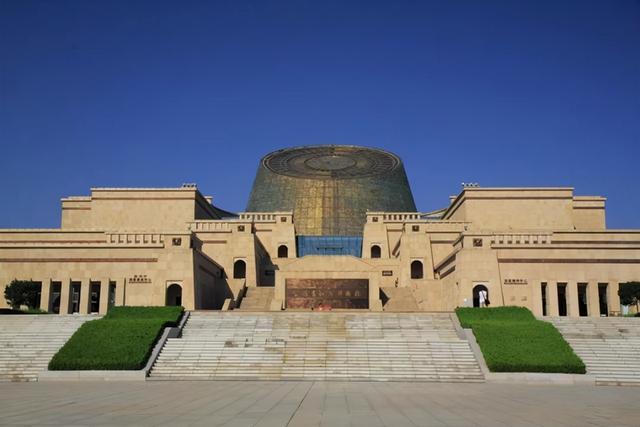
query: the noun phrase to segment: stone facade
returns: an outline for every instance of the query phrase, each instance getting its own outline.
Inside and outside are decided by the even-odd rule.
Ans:
[[[248,287],[263,286],[274,287],[271,310],[287,309],[287,282],[291,283],[289,298],[307,296],[317,305],[324,299],[356,297],[349,288],[332,296],[322,291],[322,283],[335,290],[334,283],[355,283],[368,293],[368,310],[450,311],[459,306],[472,306],[478,289],[487,288],[492,306],[511,305],[526,306],[537,315],[595,316],[617,314],[622,311],[617,294],[619,283],[640,279],[640,230],[609,230],[605,223],[605,198],[574,196],[572,188],[485,188],[466,186],[445,209],[431,213],[407,212],[367,212],[362,231],[362,256],[296,256],[296,219],[293,212],[249,212],[232,215],[215,207],[193,184],[177,188],[152,189],[94,188],[88,197],[62,198],[62,224],[60,229],[0,229],[0,283],[7,284],[13,279],[31,279],[41,283],[41,308],[60,313],[105,313],[110,305],[182,305],[188,309],[230,309],[239,304]],[[303,287],[320,286],[320,290]],[[2,298],[0,307],[7,307]]]

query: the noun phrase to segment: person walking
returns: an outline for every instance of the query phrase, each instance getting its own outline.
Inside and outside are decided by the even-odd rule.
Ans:
[[[481,289],[478,293],[479,302],[479,306],[482,307],[488,307],[489,305],[488,292],[486,289]]]

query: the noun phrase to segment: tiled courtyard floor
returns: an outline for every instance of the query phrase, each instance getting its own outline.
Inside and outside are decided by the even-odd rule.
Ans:
[[[529,385],[407,383],[325,382],[175,382],[156,381],[141,383],[92,382],[76,383],[0,383],[0,425],[38,425],[91,426],[96,425],[251,426],[415,426],[640,426],[637,406],[640,399],[640,387],[549,386]]]

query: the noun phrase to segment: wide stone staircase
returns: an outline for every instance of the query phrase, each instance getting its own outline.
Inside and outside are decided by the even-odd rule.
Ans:
[[[589,317],[576,318],[564,317],[545,317],[544,319],[552,322],[561,333],[576,353],[582,359],[586,366],[588,374],[595,375],[597,385],[633,385],[640,386],[640,318],[608,317],[601,318]]]
[[[50,360],[80,326],[85,321],[95,319],[97,316],[63,315],[0,315],[0,381],[36,381],[38,376],[39,372],[46,370]]]
[[[182,338],[169,339],[163,348],[150,374],[150,379],[245,379],[268,380],[339,380],[481,382],[484,378],[467,341],[459,338],[449,314],[407,313],[299,312],[245,313],[234,312],[193,312],[184,328]]]
[[[247,287],[246,292],[240,304],[239,310],[244,311],[269,311],[274,295],[274,287],[251,287]]]

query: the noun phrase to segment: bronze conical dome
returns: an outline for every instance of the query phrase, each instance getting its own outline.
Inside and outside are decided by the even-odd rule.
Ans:
[[[399,157],[386,151],[358,146],[322,145],[288,148],[270,153],[261,160],[246,210],[256,212],[293,211],[297,235],[316,236],[361,236],[367,211],[415,212],[416,208],[403,165]]]

